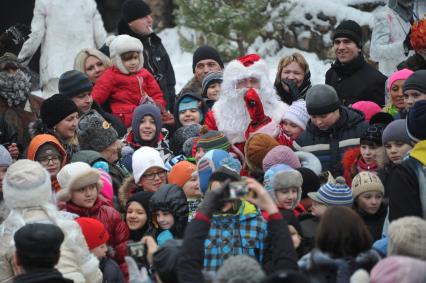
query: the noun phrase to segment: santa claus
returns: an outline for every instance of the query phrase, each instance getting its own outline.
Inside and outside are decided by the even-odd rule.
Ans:
[[[280,123],[286,110],[288,105],[281,101],[274,88],[268,76],[269,71],[266,63],[258,54],[251,54],[232,61],[225,67],[223,75],[223,80],[221,92],[218,100],[214,105],[211,111],[206,115],[205,124],[209,129],[222,131],[226,136],[231,144],[244,146],[244,143],[250,135],[260,132],[265,133],[277,138],[280,134]]]

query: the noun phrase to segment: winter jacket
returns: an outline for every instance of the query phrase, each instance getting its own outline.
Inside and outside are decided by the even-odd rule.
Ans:
[[[226,258],[233,255],[247,255],[256,259],[262,263],[264,258],[265,245],[267,237],[267,226],[260,212],[255,206],[243,200],[236,214],[214,215],[211,220],[211,225],[208,236],[204,244],[205,255],[204,260],[204,267],[206,271],[217,271],[223,263]]]
[[[392,221],[401,217],[408,216],[417,216],[422,218],[426,218],[426,204],[424,200],[426,199],[426,173],[424,167],[426,164],[426,141],[422,141],[417,143],[411,152],[409,158],[406,159],[401,163],[395,166],[388,178],[389,206],[389,221]]]
[[[123,257],[127,255],[127,243],[129,235],[128,227],[121,218],[120,214],[113,208],[105,203],[98,197],[92,208],[86,208],[80,207],[71,202],[67,202],[65,206],[65,210],[71,213],[77,214],[81,217],[89,217],[97,219],[104,224],[106,229],[108,232],[110,237],[107,244],[113,248],[114,252],[114,260],[116,260],[124,274],[127,274],[127,266]]]
[[[131,126],[132,116],[134,109],[141,104],[144,100],[145,93],[154,100],[155,103],[161,107],[166,107],[166,103],[163,97],[163,94],[155,79],[144,67],[135,74],[127,75],[120,72],[119,69],[114,66],[105,71],[103,75],[98,79],[92,91],[93,99],[100,105],[102,105],[109,100],[112,114],[120,119],[127,128]]]
[[[115,261],[109,258],[102,258],[100,261],[100,268],[103,274],[103,283],[124,283],[126,282],[124,277],[119,267]]]
[[[315,244],[315,240],[316,230],[319,224],[320,218],[313,215],[309,213],[305,214],[303,214],[298,217],[298,220],[300,225],[302,241],[301,242],[301,247],[297,250],[299,251],[300,249],[300,254],[303,255],[309,253],[314,248]]]
[[[17,134],[15,130],[7,121],[3,116],[0,116],[0,142],[2,145],[6,145],[10,143],[16,143],[18,142],[18,138]]]
[[[152,33],[146,37],[142,37],[134,32],[129,28],[127,23],[120,21],[118,25],[118,34],[127,34],[140,40],[143,45],[144,67],[146,69],[154,76],[164,95],[164,97],[167,103],[167,109],[173,112],[176,95],[175,90],[176,81],[174,70],[168,54],[162,43],[161,38],[154,33]]]
[[[354,272],[361,268],[369,272],[380,259],[380,256],[374,250],[370,250],[360,253],[356,257],[340,258],[334,258],[327,254],[320,251],[315,248],[312,252],[304,256],[298,263],[301,271],[309,276],[312,282],[342,283],[346,283],[350,282],[350,278]]]
[[[61,273],[57,270],[53,268],[51,269],[44,269],[30,272],[19,275],[15,277],[13,282],[16,283],[68,283],[72,283],[73,281],[69,279],[64,278]]]
[[[96,7],[96,2],[93,0],[62,1],[58,3],[56,0],[39,0],[35,2],[34,14],[31,24],[31,33],[28,40],[24,44],[19,54],[18,58],[28,62],[41,44],[40,71],[40,79],[43,90],[50,88],[49,96],[57,91],[57,85],[60,75],[69,70],[73,69],[74,60],[78,52],[84,48],[98,48],[102,46],[105,41],[107,35],[100,15]]]
[[[118,135],[119,138],[123,137],[127,132],[127,130],[122,121],[110,113],[107,112],[100,106],[94,100],[91,108],[97,111],[107,122],[111,124],[113,128],[117,131]]]
[[[370,101],[374,102],[380,106],[384,106],[385,102],[385,87],[386,77],[366,62],[362,54],[360,55],[348,63],[346,64],[341,64],[337,59],[326,73],[325,83],[335,88],[336,91],[340,99],[345,106],[349,106],[359,101]]]
[[[359,139],[368,126],[364,119],[364,114],[360,111],[342,106],[340,112],[340,118],[331,128],[325,131],[322,131],[318,128],[309,120],[306,130],[302,132],[300,136],[293,143],[293,147],[299,151],[305,151],[313,153],[321,162],[323,171],[329,170],[333,176],[341,176],[343,172],[343,169],[340,161],[344,151],[349,147],[359,145]]]
[[[356,202],[354,202],[354,206],[353,208],[363,220],[371,234],[373,238],[373,242],[382,238],[382,233],[385,219],[387,215],[387,204],[383,202],[382,203],[378,211],[374,214],[370,214],[364,211],[357,206]]]
[[[175,129],[179,128],[183,126],[180,121],[179,118],[179,113],[178,108],[179,110],[179,105],[184,97],[190,97],[200,102],[200,104],[199,108],[202,115],[200,122],[201,126],[204,123],[208,110],[207,106],[205,105],[205,101],[201,96],[196,93],[191,92],[187,91],[188,92],[182,92],[181,90],[181,94],[178,97],[175,104],[174,117],[175,115],[175,125],[176,123]]]
[[[79,226],[68,213],[59,213],[54,205],[47,205],[38,207],[13,209],[3,224],[3,228],[0,232],[0,282],[12,282],[14,274],[12,266],[12,253],[14,249],[12,245],[14,232],[27,223],[32,223],[36,222],[56,224],[64,231],[65,239],[61,246],[59,262],[56,266],[57,270],[66,278],[72,280],[76,283],[95,282],[102,282],[102,274],[99,268],[99,262],[95,256],[91,254],[88,248],[84,237]]]
[[[202,86],[201,82],[199,82],[195,76],[192,79],[187,82],[178,95],[179,96],[185,93],[192,93],[202,97]]]

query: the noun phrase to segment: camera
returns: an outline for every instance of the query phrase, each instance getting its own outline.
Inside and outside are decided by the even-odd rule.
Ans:
[[[141,259],[145,257],[146,251],[146,245],[145,245],[140,242],[129,242],[127,246],[128,248],[128,255],[136,259]]]
[[[244,181],[233,181],[235,182],[231,182],[228,184],[229,192],[229,199],[238,199],[243,198],[249,196],[250,192],[250,191],[246,182]]]

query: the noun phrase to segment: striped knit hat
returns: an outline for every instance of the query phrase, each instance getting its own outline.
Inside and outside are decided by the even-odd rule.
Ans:
[[[323,185],[319,188],[317,192],[308,193],[308,196],[313,200],[319,203],[323,204],[327,206],[352,206],[352,192],[350,188],[346,184],[343,178],[339,177],[335,180],[330,176],[328,182]]]
[[[229,150],[230,144],[228,140],[222,132],[218,131],[208,131],[200,136],[197,144],[197,148],[201,147],[205,152],[206,152],[213,149],[221,149],[227,151]]]

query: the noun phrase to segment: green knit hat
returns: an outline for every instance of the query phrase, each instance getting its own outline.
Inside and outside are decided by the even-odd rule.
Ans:
[[[202,135],[199,138],[196,148],[200,148],[200,147],[206,152],[213,149],[221,149],[227,151],[229,150],[230,146],[230,144],[228,140],[222,132],[218,131],[208,131],[204,133],[202,132],[201,131]]]

